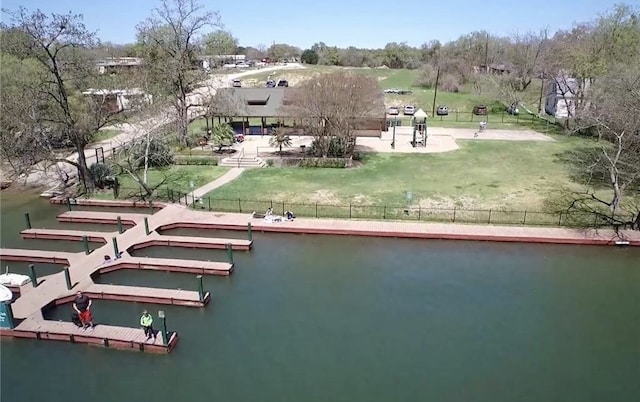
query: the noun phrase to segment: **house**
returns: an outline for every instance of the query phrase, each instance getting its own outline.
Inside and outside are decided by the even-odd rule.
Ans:
[[[143,107],[144,105],[152,103],[153,99],[152,95],[146,93],[140,89],[136,88],[134,89],[118,90],[96,89],[89,89],[83,92],[83,95],[92,97],[96,104],[101,105],[102,110],[106,113],[112,114],[127,110],[137,110]]]
[[[291,95],[295,92],[303,89],[287,87],[278,87],[274,88],[224,88],[218,89],[218,109],[214,111],[215,116],[231,120],[231,124],[238,133],[263,135],[269,134],[274,127],[283,127],[295,135],[304,135],[298,116],[292,116],[291,111],[284,107],[291,103]],[[368,116],[354,118],[356,136],[379,137],[382,131],[386,130],[386,114],[383,95],[380,91],[380,99]],[[279,124],[267,124],[267,119],[276,119]],[[260,124],[256,124],[259,118]]]
[[[111,57],[97,62],[96,65],[100,73],[103,74],[107,73],[108,74],[120,73],[130,71],[139,68],[143,67],[143,59],[136,57]]]
[[[567,118],[575,116],[576,108],[583,93],[588,87],[588,85],[584,85],[581,81],[575,78],[566,76],[561,76],[548,81],[546,85],[545,110],[545,114],[559,118]]]

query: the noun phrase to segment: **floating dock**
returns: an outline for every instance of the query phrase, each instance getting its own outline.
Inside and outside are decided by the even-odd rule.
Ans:
[[[34,264],[43,263],[63,265],[61,272],[37,278],[37,267],[30,267],[31,283],[15,289],[10,289],[17,298],[11,304],[12,326],[0,329],[0,336],[64,341],[168,354],[174,347],[178,339],[177,333],[172,333],[165,339],[161,333],[155,341],[146,341],[142,329],[103,325],[98,325],[92,330],[83,331],[70,322],[45,320],[42,313],[47,309],[72,302],[78,290],[95,300],[111,300],[192,307],[205,307],[211,300],[211,294],[203,289],[203,275],[229,276],[234,270],[233,250],[251,250],[252,244],[250,231],[247,240],[185,236],[164,236],[156,232],[157,227],[172,221],[178,209],[170,208],[152,215],[125,213],[82,211],[67,211],[58,216],[59,221],[64,222],[118,225],[118,231],[104,232],[31,228],[30,217],[25,213],[27,228],[21,232],[22,238],[29,239],[84,241],[85,252],[74,253],[42,250],[18,249],[0,249],[0,258],[4,261],[20,261]],[[93,276],[122,269],[153,270],[197,274],[199,287],[197,291],[178,289],[164,289],[118,285],[95,284]],[[226,262],[140,257],[130,256],[129,251],[153,246],[184,247],[210,249],[226,249]],[[104,244],[95,250],[89,250],[88,241]],[[105,262],[104,256],[111,256],[110,262]],[[126,230],[122,230],[124,225],[131,226]]]
[[[189,273],[203,275],[209,275],[228,276],[233,272],[234,263],[206,261],[173,259],[140,257],[128,257],[128,258],[110,263],[104,264],[98,268],[98,273],[103,274],[119,270],[126,269],[152,270],[159,271],[183,273]]]
[[[97,325],[92,329],[84,330],[69,322],[35,319],[26,319],[14,329],[0,329],[0,335],[9,337],[61,341],[120,349],[125,349],[155,353],[170,353],[178,343],[178,334],[174,332],[168,332],[168,340],[165,344],[163,331],[155,331],[156,339],[147,340],[142,328],[136,328],[105,325]]]
[[[58,215],[57,219],[59,222],[76,223],[103,224],[118,224],[118,217],[120,217],[120,222],[124,225],[132,226],[144,220],[145,217],[151,217],[152,215],[145,214],[125,213],[99,212],[91,211],[68,211]]]
[[[86,238],[88,242],[99,243],[107,243],[108,238],[112,237],[113,233],[97,232],[89,232],[73,230],[43,229],[27,229],[20,232],[23,239],[59,240],[76,241],[82,241]]]

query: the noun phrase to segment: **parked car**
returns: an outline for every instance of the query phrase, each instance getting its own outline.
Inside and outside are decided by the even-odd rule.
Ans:
[[[397,107],[390,107],[388,111],[388,114],[394,116],[399,115],[399,108]]]
[[[399,90],[398,89],[397,94],[402,95],[412,94],[412,91],[410,90]]]
[[[404,109],[403,114],[406,115],[411,116],[415,114],[415,106],[411,105],[406,105]]]
[[[266,83],[266,87],[269,88],[274,88],[276,86],[276,82],[273,80],[267,80]]]
[[[383,90],[384,93],[391,94],[398,93],[399,90],[395,88],[388,88]]]
[[[447,116],[449,113],[448,106],[444,105],[438,106],[436,113],[439,116]]]
[[[284,79],[280,79],[277,83],[277,87],[287,87],[289,86],[288,81]]]
[[[487,115],[488,111],[486,105],[475,105],[473,109],[473,114],[476,115]]]
[[[507,113],[513,115],[519,115],[519,111],[518,104],[516,103],[512,103],[507,109]]]
[[[239,79],[233,79],[232,82],[232,87],[236,88],[240,88],[242,86],[241,84],[241,80]]]

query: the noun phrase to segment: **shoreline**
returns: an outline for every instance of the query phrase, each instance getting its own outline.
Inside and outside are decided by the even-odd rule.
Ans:
[[[622,230],[617,233],[612,229],[577,229],[558,227],[489,225],[384,220],[384,221],[313,218],[297,218],[293,221],[287,221],[279,223],[268,223],[247,213],[226,213],[211,211],[192,210],[182,205],[154,201],[151,206],[155,209],[171,207],[177,209],[173,221],[158,228],[165,230],[173,228],[218,229],[247,231],[249,222],[253,231],[301,234],[364,236],[443,240],[455,240],[576,245],[621,246],[640,247],[640,231]],[[73,200],[72,205],[104,207],[128,207],[149,208],[149,202],[100,200],[86,199]],[[67,199],[53,198],[49,200],[53,204],[65,204]]]

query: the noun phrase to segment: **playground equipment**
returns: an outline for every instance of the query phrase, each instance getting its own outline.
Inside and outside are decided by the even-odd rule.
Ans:
[[[418,109],[415,113],[412,119],[413,130],[413,134],[412,145],[415,149],[420,143],[423,147],[426,147],[427,139],[427,115],[422,109]]]

